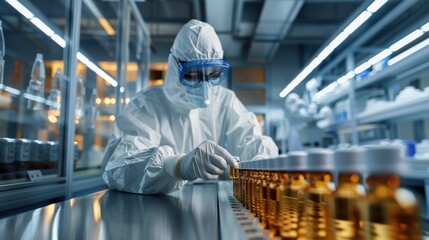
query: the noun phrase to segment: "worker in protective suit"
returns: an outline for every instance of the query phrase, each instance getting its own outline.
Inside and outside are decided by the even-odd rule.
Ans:
[[[233,156],[238,156],[241,161],[274,157],[279,153],[277,147],[271,138],[263,135],[254,114],[247,111],[233,92],[219,85],[229,76],[230,65],[223,58],[223,52],[220,41],[213,28],[206,23],[196,20],[192,20],[182,27],[175,39],[168,60],[168,69],[164,85],[150,88],[138,93],[121,114],[117,116],[114,132],[108,143],[102,166],[104,170],[103,178],[110,188],[123,191],[148,194],[167,193],[180,189],[188,180],[203,179],[215,179],[227,169],[228,165],[239,166]]]

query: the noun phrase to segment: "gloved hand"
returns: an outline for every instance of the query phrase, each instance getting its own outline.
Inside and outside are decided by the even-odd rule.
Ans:
[[[238,169],[238,163],[230,153],[225,149],[215,143],[211,141],[205,141],[182,158],[179,163],[179,168],[180,177],[185,180],[194,180],[200,178],[207,180],[216,179],[218,175],[222,174],[225,169],[227,169],[228,165],[231,165]]]

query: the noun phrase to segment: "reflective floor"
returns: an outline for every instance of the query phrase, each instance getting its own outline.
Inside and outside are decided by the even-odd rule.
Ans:
[[[169,195],[159,195],[151,196],[132,194],[106,190],[82,197],[75,198],[61,203],[49,205],[45,207],[6,218],[0,220],[0,239],[185,239],[189,240],[196,239],[219,239],[218,234],[217,183],[213,182],[188,184],[182,190]]]

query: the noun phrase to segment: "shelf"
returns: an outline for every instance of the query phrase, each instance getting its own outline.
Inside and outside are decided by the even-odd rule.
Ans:
[[[429,94],[424,94],[426,95],[414,99],[400,102],[391,103],[385,106],[381,109],[377,109],[370,111],[366,111],[358,115],[357,117],[360,124],[387,120],[391,120],[396,118],[407,117],[417,117],[417,114],[429,114]]]
[[[344,121],[336,123],[335,123],[324,128],[323,129],[328,132],[334,132],[340,129],[351,128],[352,126],[351,121],[347,120],[348,121]]]
[[[391,78],[393,81],[399,75],[403,73],[407,73],[406,71],[427,63],[429,60],[429,46],[427,46],[412,55],[397,63],[391,66],[389,66],[380,71],[375,73],[372,75],[361,80],[356,82],[356,90],[372,85],[376,84],[382,81],[384,85],[385,84],[384,80]],[[322,104],[327,105],[331,104],[341,99],[347,95],[350,88],[342,87],[340,89],[325,95],[319,102]],[[407,74],[407,76],[411,75],[415,72],[413,71]]]
[[[429,59],[429,45],[401,61],[391,66],[387,67],[379,72],[367,78],[361,80],[356,83],[356,89],[358,89],[371,85],[375,84],[388,78],[395,78],[397,75],[417,66],[426,63]]]
[[[401,172],[400,175],[401,177],[409,179],[416,179],[425,180],[429,179],[429,160],[418,160],[410,159],[405,162]]]

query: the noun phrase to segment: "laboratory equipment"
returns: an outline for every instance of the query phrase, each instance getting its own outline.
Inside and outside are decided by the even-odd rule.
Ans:
[[[0,138],[0,163],[12,163],[14,162],[15,154],[15,143],[16,143],[15,139],[7,138]]]
[[[30,158],[31,141],[26,139],[16,139],[15,156],[15,162],[23,163],[24,162],[28,162]]]
[[[30,158],[29,167],[32,168],[38,169],[42,168],[43,164],[43,163],[45,160],[45,142],[38,140],[33,140],[31,141],[30,154]]]
[[[43,59],[43,54],[38,53],[34,62],[31,73],[31,79],[27,88],[27,94],[30,96],[27,96],[27,109],[32,110],[42,110],[42,104],[44,100],[45,73],[45,69]]]

